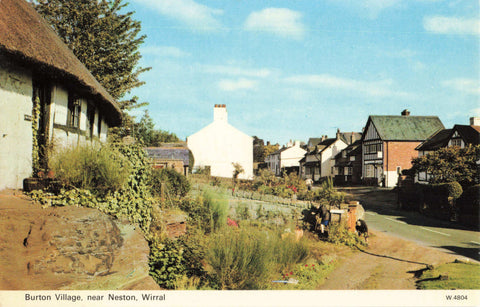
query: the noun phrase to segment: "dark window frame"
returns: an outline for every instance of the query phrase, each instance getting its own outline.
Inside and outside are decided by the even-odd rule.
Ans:
[[[81,102],[80,98],[76,95],[70,92],[69,91],[68,98],[68,108],[67,121],[67,125],[68,127],[80,129],[80,122],[81,106]]]

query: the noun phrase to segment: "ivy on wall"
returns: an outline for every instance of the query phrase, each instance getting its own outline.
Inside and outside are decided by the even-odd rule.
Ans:
[[[37,97],[35,97],[33,101],[32,116],[32,163],[33,175],[37,174],[40,168],[39,148],[38,139],[38,126],[40,114],[40,99],[37,95]]]

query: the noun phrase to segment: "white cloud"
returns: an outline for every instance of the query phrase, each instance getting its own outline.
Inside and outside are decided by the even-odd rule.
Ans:
[[[254,89],[256,86],[258,82],[254,80],[244,79],[246,78],[241,78],[236,80],[226,79],[220,80],[218,84],[219,88],[225,91],[233,91],[250,89]]]
[[[233,76],[254,77],[259,78],[263,78],[267,77],[271,75],[272,71],[268,69],[256,69],[244,68],[236,66],[218,65],[199,65],[199,70],[205,73],[211,74],[215,74]]]
[[[244,25],[244,29],[251,31],[268,32],[285,38],[302,39],[306,32],[306,28],[301,21],[302,14],[298,12],[284,8],[267,8],[260,11],[251,13],[247,18]]]
[[[446,87],[448,87],[460,92],[471,94],[480,95],[480,89],[479,80],[470,79],[462,78],[456,78],[458,79],[447,80],[442,82],[441,84]]]
[[[436,16],[432,16],[428,17],[425,17],[423,23],[425,30],[433,33],[442,34],[457,34],[476,35],[480,35],[480,20],[473,18],[472,19],[452,17]]]
[[[164,57],[181,58],[190,56],[190,54],[176,47],[166,46],[149,46],[145,47],[142,47],[139,52],[143,55],[147,54],[156,56],[160,57]]]
[[[390,79],[373,82],[362,81],[344,78],[341,78],[327,74],[323,74],[321,75],[299,75],[290,77],[283,79],[288,83],[300,85],[304,85],[315,88],[329,88],[334,89],[354,92],[357,94],[361,94],[373,97],[403,97],[405,98],[410,97],[413,95],[403,92],[395,91],[390,88],[394,82]]]
[[[135,0],[136,2],[141,3],[155,10],[161,14],[177,20],[183,23],[189,28],[198,31],[205,32],[217,30],[221,28],[221,24],[215,17],[223,14],[223,10],[210,8],[210,7],[200,4],[192,0]]]

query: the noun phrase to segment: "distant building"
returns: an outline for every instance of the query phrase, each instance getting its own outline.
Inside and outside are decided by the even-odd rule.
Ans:
[[[73,146],[87,142],[106,141],[108,128],[120,124],[122,114],[115,100],[98,82],[55,33],[51,26],[35,11],[31,4],[23,0],[0,0],[0,7],[0,175],[0,190],[7,188],[21,188],[24,178],[32,176],[33,166],[32,154],[33,150],[32,121],[35,116],[32,111],[35,100],[39,102],[39,107],[36,142],[39,146],[40,167],[45,169],[48,153],[45,149],[48,146]]]
[[[188,148],[182,144],[166,144],[165,146],[157,147],[147,147],[146,149],[148,157],[151,159],[153,168],[168,168],[175,169],[179,173],[187,176],[189,172],[190,152]]]
[[[335,174],[334,181],[335,185],[355,185],[361,183],[362,169],[362,151],[361,140],[357,140],[352,144],[349,145],[338,154],[335,157]]]
[[[307,151],[303,149],[299,141],[295,141],[294,143],[290,142],[285,146],[266,157],[266,162],[270,170],[277,176],[281,176],[284,171],[287,173],[294,173],[298,174],[299,172],[300,161],[304,156]]]
[[[415,149],[420,144],[437,131],[444,129],[443,124],[437,116],[410,116],[409,110],[404,110],[400,116],[384,116],[370,115],[367,121],[362,138],[362,180],[364,184],[381,185],[387,187],[393,187],[397,184],[398,176],[402,170],[411,168],[411,160],[418,155]]]
[[[229,124],[227,110],[225,105],[215,105],[214,110],[214,121],[210,124],[187,138],[187,144],[193,155],[194,159],[194,171],[199,168],[209,168],[212,176],[231,178],[234,171],[233,163],[239,163],[245,171],[238,176],[242,179],[253,179],[253,138],[242,132]]]
[[[426,140],[419,145],[416,149],[418,152],[418,156],[421,157],[442,148],[454,146],[464,148],[470,145],[480,145],[480,118],[472,117],[470,119],[470,125],[456,125],[451,129],[443,129],[438,131],[432,135]],[[425,172],[419,172],[414,181],[422,183],[427,183],[431,176]]]
[[[350,144],[361,138],[361,134],[356,132],[341,132],[338,129],[335,138],[329,138],[325,135],[320,138],[310,138],[307,144],[307,152],[301,161],[300,172],[300,176],[304,179],[311,179],[316,182],[325,177],[333,177],[335,174],[335,157]]]

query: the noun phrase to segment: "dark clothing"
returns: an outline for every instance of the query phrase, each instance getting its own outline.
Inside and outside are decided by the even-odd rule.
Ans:
[[[356,226],[355,228],[359,235],[365,234],[363,235],[368,236],[368,229],[367,225],[365,221],[361,219],[360,218],[357,222]],[[360,223],[360,225],[357,224]]]
[[[321,209],[321,214],[322,222],[327,222],[328,225],[328,220],[329,222],[331,218],[331,214],[329,210],[324,206],[322,206]]]

